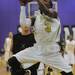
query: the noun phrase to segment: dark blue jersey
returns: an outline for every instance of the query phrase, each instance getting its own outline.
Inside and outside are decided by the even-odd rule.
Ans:
[[[32,33],[28,35],[21,35],[19,32],[17,35],[16,33],[13,37],[13,46],[12,53],[14,54],[26,48],[31,47],[35,44],[33,43],[36,43],[34,36],[34,34]]]

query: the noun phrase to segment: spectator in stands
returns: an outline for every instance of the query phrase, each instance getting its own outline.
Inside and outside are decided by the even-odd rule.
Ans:
[[[34,37],[34,33],[32,32],[33,30],[32,30],[33,22],[35,22],[32,20],[33,22],[31,22],[31,19],[25,17],[25,11],[24,10],[25,10],[24,6],[23,7],[21,6],[21,13],[20,13],[20,26],[18,28],[19,33],[18,33],[13,36],[13,49],[12,49],[12,52],[14,54],[18,53],[18,52],[22,51],[24,49],[28,48],[28,47],[32,47],[36,42]],[[18,74],[18,75],[23,75],[25,72],[24,72],[25,70],[31,70],[31,75],[33,75],[33,74],[36,75],[37,74],[37,69],[39,65],[39,62],[37,63],[36,64],[28,68],[26,68],[26,64],[22,66],[24,66],[24,68],[25,70],[22,69],[22,70],[18,66],[20,66],[20,65],[17,66],[17,65],[15,67],[11,67],[11,73],[12,75],[17,75]],[[28,63],[27,65],[29,65]],[[15,63],[16,64],[16,62]],[[17,69],[17,70],[16,70]],[[16,71],[15,70],[16,70]]]
[[[67,61],[69,64],[70,65],[74,68],[75,66],[75,40],[73,40],[73,35],[69,35],[67,38],[66,43],[65,50],[67,53],[67,57],[64,57],[68,60]]]

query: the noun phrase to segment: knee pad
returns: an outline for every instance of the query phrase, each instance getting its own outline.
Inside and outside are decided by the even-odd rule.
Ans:
[[[26,71],[26,75],[27,75],[27,74],[30,75],[37,75],[37,70],[39,66],[40,62],[37,63],[26,69],[25,68]],[[29,73],[30,74],[28,74],[28,73]]]
[[[63,71],[60,73],[63,75],[73,75],[73,73],[71,72],[67,73]]]
[[[8,65],[12,68],[16,68],[14,69],[19,68],[20,68],[21,64],[20,63],[16,58],[17,57],[12,57],[8,60]]]
[[[40,62],[37,63],[33,65],[28,68],[30,70],[37,70],[39,66]]]
[[[72,74],[74,73],[70,72],[65,75],[74,75]]]
[[[20,63],[16,58],[17,57],[11,57],[8,61],[8,66],[9,64],[10,68],[11,75],[25,75],[25,71],[22,67]]]
[[[11,71],[11,75],[25,75],[25,71],[23,69],[19,69],[15,70],[16,69],[11,69],[10,73]]]

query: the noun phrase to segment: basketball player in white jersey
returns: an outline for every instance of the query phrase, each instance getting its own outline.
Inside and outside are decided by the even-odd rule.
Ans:
[[[60,70],[62,75],[73,75],[72,72],[71,66],[68,65],[64,60],[60,53],[59,54],[60,48],[57,42],[60,40],[60,31],[61,27],[60,26],[60,22],[58,18],[57,12],[54,10],[50,9],[51,5],[50,4],[51,0],[37,0],[37,1],[39,5],[40,13],[37,14],[34,26],[35,26],[35,38],[37,43],[32,47],[26,49],[12,56],[13,57],[9,59],[8,63],[9,63],[10,66],[12,66],[11,62],[15,62],[14,61],[17,60],[19,64],[23,65],[23,63],[30,63],[31,65],[26,66],[26,68],[29,67],[34,64],[38,62],[42,62],[42,63],[50,65],[52,67]],[[11,61],[12,59],[13,59],[13,61]],[[14,60],[13,58],[15,58]]]

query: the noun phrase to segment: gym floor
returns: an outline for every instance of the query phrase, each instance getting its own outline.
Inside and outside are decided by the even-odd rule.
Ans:
[[[9,71],[8,73],[6,70],[5,62],[4,64],[3,58],[0,58],[0,75],[11,75]],[[62,75],[60,73],[56,74],[53,74],[53,72],[51,72],[51,75]],[[74,74],[75,75],[75,66],[73,70]],[[46,69],[45,75],[48,75],[46,74],[48,73]]]

